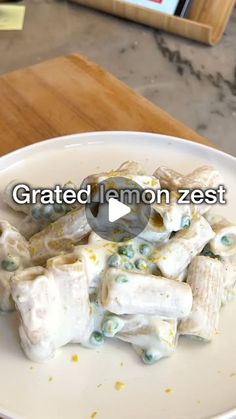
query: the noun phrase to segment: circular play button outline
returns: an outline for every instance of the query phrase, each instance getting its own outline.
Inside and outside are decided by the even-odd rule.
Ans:
[[[131,211],[130,207],[128,205],[124,204],[117,199],[113,198],[110,198],[108,202],[108,221],[112,223],[129,214]]]
[[[150,218],[151,208],[149,204],[143,203],[141,197],[144,190],[139,184],[127,177],[111,177],[104,180],[93,186],[93,193],[90,202],[85,205],[87,220],[91,228],[97,235],[106,240],[116,242],[123,242],[137,237],[146,227]]]

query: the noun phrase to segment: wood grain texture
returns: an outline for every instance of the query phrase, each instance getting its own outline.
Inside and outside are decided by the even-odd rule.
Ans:
[[[214,44],[218,43],[221,39],[230,17],[235,5],[235,0],[199,0],[195,0],[192,5],[189,16],[189,18],[199,23],[204,25],[208,25],[211,29],[210,38],[210,44]]]
[[[191,8],[191,12],[188,19],[176,16],[172,16],[137,5],[127,3],[122,0],[69,0],[85,6],[91,7],[140,23],[194,40],[208,44],[213,45],[219,42],[224,32],[235,4],[235,0],[193,0],[193,4]]]
[[[39,141],[54,137],[82,132],[120,130],[134,131],[153,132],[185,138],[190,140],[209,145],[208,141],[139,95],[98,66],[77,55],[73,55],[59,58],[5,75],[0,77],[0,155]]]

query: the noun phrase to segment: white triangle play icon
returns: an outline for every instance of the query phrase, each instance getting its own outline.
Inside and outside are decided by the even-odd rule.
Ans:
[[[109,199],[109,203],[108,214],[109,222],[114,222],[123,217],[131,212],[131,209],[126,205],[122,203],[119,200],[112,198]]]

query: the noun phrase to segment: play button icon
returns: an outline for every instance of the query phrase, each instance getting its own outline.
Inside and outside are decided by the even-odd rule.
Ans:
[[[108,202],[108,216],[109,222],[113,223],[114,222],[125,216],[131,212],[131,211],[130,207],[124,204],[118,200],[113,198],[110,198]]]
[[[94,232],[100,236],[100,237],[109,241],[120,242],[132,239],[140,234],[145,228],[148,223],[151,209],[149,204],[141,202],[137,199],[143,190],[141,186],[129,178],[121,177],[111,177],[93,186],[93,191],[94,191],[91,202],[86,205],[86,214],[87,220]]]

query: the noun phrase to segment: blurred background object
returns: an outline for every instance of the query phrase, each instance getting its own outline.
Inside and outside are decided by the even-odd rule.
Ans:
[[[235,0],[143,0],[69,0],[76,3],[84,5],[122,17],[159,29],[194,40],[211,45],[218,43],[221,39],[230,17],[235,4]],[[163,9],[166,13],[161,12]]]
[[[121,19],[63,0],[27,0],[17,3],[26,5],[26,12],[24,30],[19,32],[13,31],[0,32],[0,74],[4,73],[58,56],[73,53],[81,53],[99,64],[154,103],[188,125],[202,135],[207,137],[222,149],[236,155],[235,129],[236,119],[236,50],[235,46],[236,28],[236,8],[233,13],[221,42],[213,48],[128,21]]]

